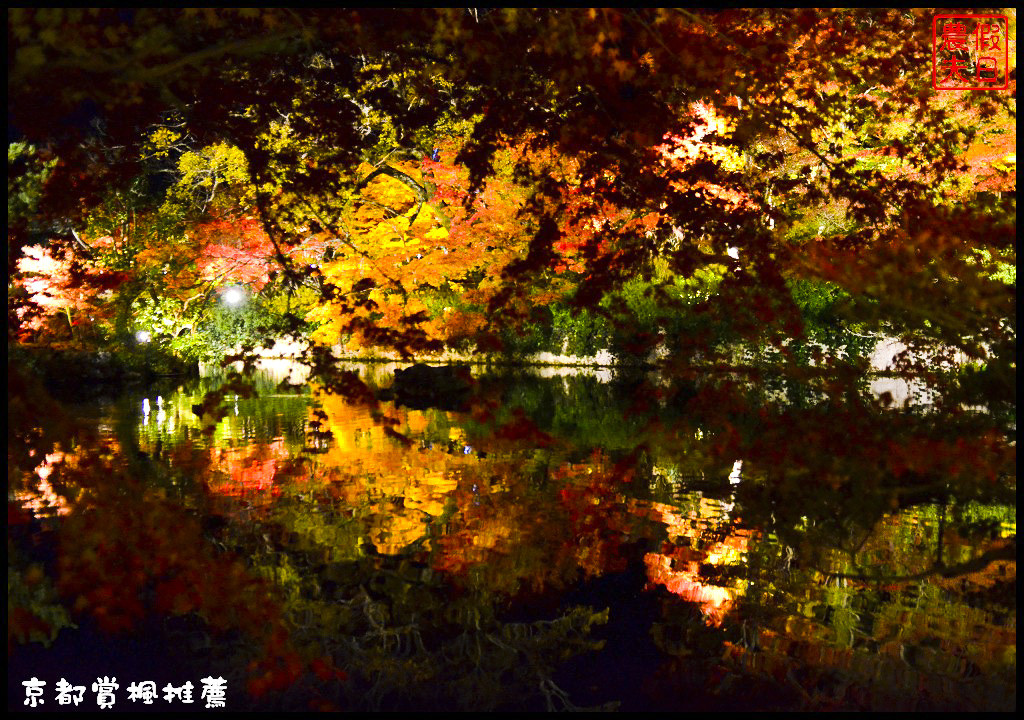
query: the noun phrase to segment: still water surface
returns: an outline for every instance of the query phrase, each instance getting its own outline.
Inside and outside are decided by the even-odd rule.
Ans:
[[[184,496],[202,487],[207,537],[221,549],[244,554],[251,569],[276,585],[297,634],[323,648],[349,676],[338,695],[339,706],[356,709],[896,709],[1009,709],[1015,706],[1015,562],[1002,560],[959,577],[917,576],[941,551],[967,559],[1015,535],[1015,510],[999,506],[925,504],[883,515],[867,524],[841,523],[824,530],[812,519],[781,532],[772,523],[779,508],[761,506],[763,478],[743,458],[721,457],[696,428],[681,440],[682,410],[662,401],[637,402],[658,378],[614,376],[607,371],[474,371],[476,399],[467,411],[382,405],[393,425],[377,423],[369,410],[306,385],[299,394],[280,391],[280,380],[304,381],[300,367],[265,362],[257,376],[258,398],[227,396],[227,415],[218,421],[201,406],[204,394],[224,380],[215,370],[188,386],[128,396],[83,410],[109,439],[142,462],[169,467]],[[945,528],[953,514],[989,524],[988,538],[951,538]],[[388,387],[396,365],[351,365],[372,388]],[[867,568],[879,580],[854,579]]]

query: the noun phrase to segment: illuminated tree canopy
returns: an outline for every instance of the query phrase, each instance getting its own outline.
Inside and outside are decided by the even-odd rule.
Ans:
[[[177,197],[178,225],[213,203],[260,218],[286,281],[297,287],[312,275],[339,277],[336,323],[380,315],[375,343],[419,346],[442,338],[399,316],[418,317],[417,287],[464,281],[472,265],[490,268],[495,280],[476,282],[466,304],[521,320],[533,287],[555,281],[556,294],[575,307],[592,308],[629,279],[643,275],[656,302],[671,308],[679,284],[710,270],[719,277],[715,299],[697,310],[765,343],[801,334],[801,320],[787,283],[799,278],[833,285],[852,296],[842,309],[859,328],[905,333],[917,344],[953,347],[981,361],[1001,357],[1014,342],[1005,322],[1013,313],[1013,287],[999,280],[997,268],[1012,263],[1013,134],[1010,95],[922,93],[917,68],[928,64],[928,38],[910,12],[730,11],[703,16],[685,12],[355,11],[85,11],[13,11],[9,26],[14,61],[9,79],[13,129],[59,160],[41,192],[62,223],[80,230],[96,200],[145,175],[178,177],[161,209],[144,190],[130,212],[169,215]],[[567,247],[573,247],[571,278],[561,276]],[[408,252],[414,242],[443,255]],[[378,292],[349,293],[360,282]],[[372,309],[382,295],[401,299]]]

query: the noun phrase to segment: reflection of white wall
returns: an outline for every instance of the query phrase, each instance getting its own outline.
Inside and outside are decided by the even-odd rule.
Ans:
[[[872,381],[869,386],[871,393],[876,397],[880,397],[887,392],[891,399],[891,404],[897,407],[901,407],[905,405],[911,394],[910,387],[906,380],[900,378],[882,377]]]
[[[903,407],[909,400],[919,405],[931,405],[934,392],[922,381],[913,379],[909,380],[892,376],[880,375],[870,383],[870,390],[877,398],[888,392],[894,407]],[[892,369],[896,356],[907,349],[906,345],[897,339],[892,337],[880,339],[869,358],[872,371],[883,372]],[[953,363],[960,366],[969,360],[963,352],[956,352],[953,356]]]
[[[876,347],[870,356],[870,362],[872,370],[880,371],[890,369],[897,354],[907,349],[905,344],[894,338],[883,338],[876,343]]]
[[[732,470],[729,476],[729,480],[730,484],[740,484],[742,477],[742,471],[743,461],[738,459],[734,462]]]
[[[904,406],[911,394],[908,382],[902,378],[886,377],[880,377],[873,380],[869,386],[871,393],[876,397],[880,397],[887,392],[891,398],[891,404],[896,407]],[[906,345],[894,338],[882,338],[877,344],[869,358],[871,369],[875,371],[884,371],[891,368],[896,356],[906,349]]]
[[[263,358],[256,361],[255,366],[258,371],[266,374],[268,378],[278,383],[286,379],[291,383],[303,383],[309,378],[310,368],[297,360],[282,358]],[[209,368],[220,368],[219,364],[215,365],[208,365],[200,362],[200,374],[205,375]],[[230,364],[231,369],[241,372],[244,366],[240,361]]]
[[[542,378],[588,376],[596,378],[600,383],[609,383],[613,377],[612,368],[604,367],[598,368],[579,366],[538,365],[536,366],[523,366],[517,370]]]

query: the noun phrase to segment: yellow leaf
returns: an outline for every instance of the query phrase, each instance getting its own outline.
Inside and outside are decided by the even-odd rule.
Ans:
[[[443,240],[449,237],[449,233],[444,227],[437,227],[425,233],[422,237],[426,240],[431,241]]]

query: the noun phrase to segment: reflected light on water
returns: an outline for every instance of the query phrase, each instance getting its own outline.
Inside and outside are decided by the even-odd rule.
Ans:
[[[1015,661],[1015,624],[970,603],[1016,574],[1013,559],[955,578],[884,584],[825,580],[877,567],[882,575],[911,576],[928,566],[942,541],[943,558],[951,563],[1015,541],[1015,522],[999,508],[961,506],[955,511],[976,519],[953,526],[954,510],[926,505],[899,510],[864,528],[835,524],[856,540],[856,557],[813,545],[830,538],[832,516],[815,506],[755,505],[768,488],[764,459],[739,447],[714,453],[715,431],[688,426],[665,443],[640,425],[623,423],[622,384],[563,374],[547,379],[521,372],[499,380],[473,370],[492,416],[382,403],[390,435],[368,409],[315,389],[304,395],[283,394],[276,383],[292,374],[280,364],[258,389],[258,398],[228,395],[216,432],[206,434],[196,409],[215,382],[147,399],[135,396],[119,408],[132,414],[134,427],[122,440],[133,469],[167,463],[173,482],[198,479],[216,511],[217,541],[240,549],[304,615],[324,621],[323,637],[346,643],[354,631],[331,613],[372,586],[397,607],[408,600],[416,613],[400,622],[454,642],[461,637],[447,620],[430,627],[421,605],[443,612],[469,586],[485,611],[518,603],[566,601],[581,583],[613,587],[624,608],[611,611],[611,623],[643,614],[645,598],[656,597],[663,638],[677,631],[692,659],[704,652],[692,630],[736,641],[718,643],[705,659],[740,679],[818,672],[851,679],[874,692],[893,669],[918,664],[900,683],[917,688],[927,672],[934,683],[974,681],[978,673],[991,673],[994,687]],[[72,453],[53,452],[33,470],[18,498],[40,518],[68,513],[54,469],[59,462],[77,462]],[[391,385],[385,365],[351,366],[376,389]],[[789,513],[790,536],[778,532],[774,513]],[[331,592],[303,595],[307,575]],[[974,676],[943,665],[962,660]],[[123,430],[126,424],[113,419],[99,427]],[[603,661],[616,665],[621,659],[609,649]],[[609,601],[586,599],[599,612]],[[653,624],[637,633],[647,639]],[[289,562],[294,574],[279,571]]]
[[[731,504],[698,496],[696,507],[688,513],[682,513],[678,507],[660,503],[651,503],[650,514],[665,524],[669,538],[661,553],[647,553],[644,558],[649,581],[652,585],[661,585],[685,601],[697,604],[709,625],[720,626],[742,592],[740,588],[728,588],[712,584],[702,579],[700,573],[702,565],[722,568],[743,563],[747,552],[749,534],[745,532],[734,532],[719,540],[721,528],[725,528]]]
[[[34,490],[30,487],[14,493],[14,499],[20,502],[23,508],[29,511],[38,518],[54,514],[61,516],[69,514],[71,509],[66,499],[56,492],[49,480],[57,464],[63,463],[66,458],[65,452],[57,451],[45,455],[45,461],[35,468],[35,473],[39,480],[35,485]]]
[[[727,588],[704,583],[699,580],[698,569],[676,570],[672,569],[672,558],[662,554],[648,553],[644,558],[651,584],[664,585],[667,590],[685,601],[698,604],[708,624],[716,627],[721,625],[725,617],[734,605],[736,592]]]

